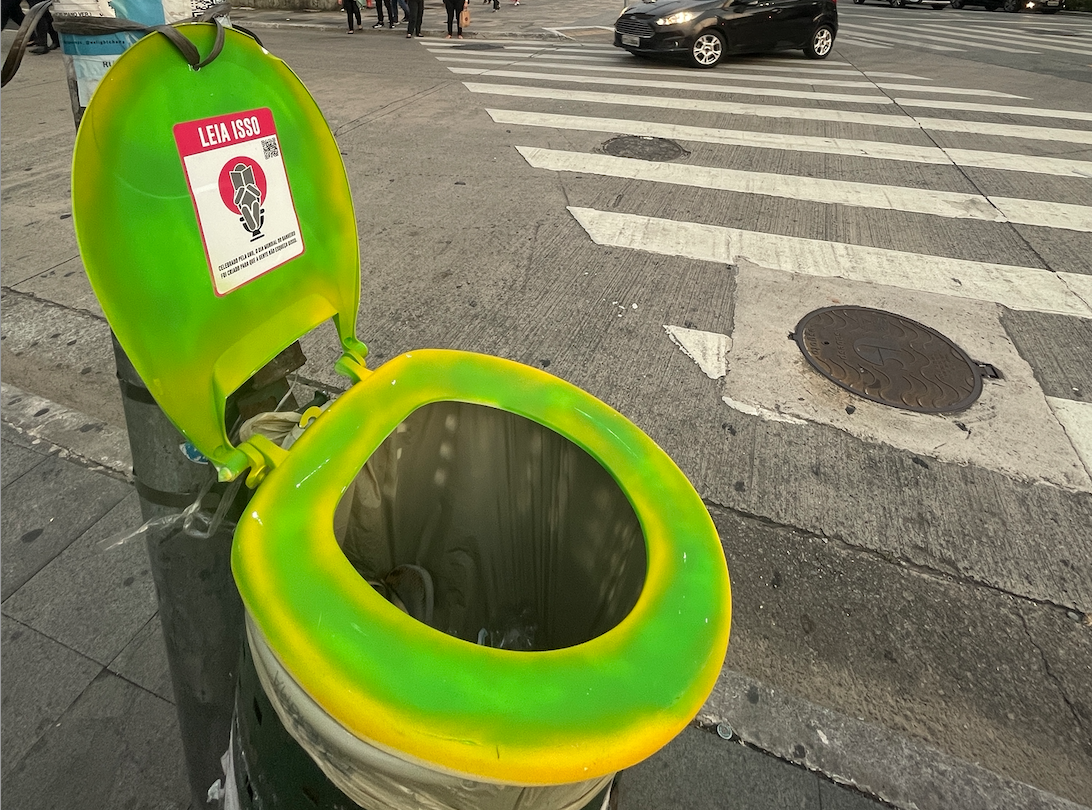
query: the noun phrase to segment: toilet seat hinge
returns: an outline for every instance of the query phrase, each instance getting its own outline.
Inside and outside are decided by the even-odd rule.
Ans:
[[[246,479],[246,485],[252,489],[257,487],[264,479],[267,473],[283,461],[288,456],[288,451],[280,447],[264,436],[256,433],[246,441],[240,444],[237,449],[245,454],[249,462],[250,471]]]
[[[353,337],[342,337],[343,354],[334,364],[335,371],[351,380],[354,385],[373,372],[367,367],[365,359],[369,350],[364,343]]]

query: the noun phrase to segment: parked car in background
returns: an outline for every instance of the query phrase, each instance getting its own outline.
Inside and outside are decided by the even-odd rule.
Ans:
[[[930,0],[881,0],[881,2],[887,2],[890,6],[902,8],[915,4],[921,5],[927,3],[935,10],[940,10],[949,4],[947,0],[943,2],[930,2]],[[852,0],[856,4],[864,4],[867,0]]]
[[[614,44],[638,56],[683,56],[695,67],[714,68],[727,54],[759,52],[786,49],[802,49],[809,58],[823,59],[830,53],[837,33],[838,22],[836,0],[637,0],[626,7],[616,22]]]
[[[987,10],[992,11],[1000,8],[1013,13],[1025,10],[1033,10],[1045,13],[1057,13],[1065,8],[1065,0],[950,0],[950,5],[955,9],[959,9],[965,6],[976,5],[984,6]]]

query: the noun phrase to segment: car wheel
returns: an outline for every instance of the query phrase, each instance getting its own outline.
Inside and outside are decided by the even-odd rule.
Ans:
[[[824,59],[831,51],[835,37],[833,29],[829,25],[823,24],[816,29],[804,50],[806,56],[813,59]]]
[[[726,47],[725,39],[719,32],[713,29],[706,29],[699,34],[691,46],[689,58],[692,65],[701,68],[713,68],[722,60]]]
[[[1019,12],[1023,4],[1018,0],[1005,0],[1003,7],[1006,12],[1013,13]]]
[[[892,7],[896,7],[898,3],[898,0],[888,0],[890,6]]]
[[[964,8],[964,0],[951,0],[950,4],[952,8],[958,10]]]

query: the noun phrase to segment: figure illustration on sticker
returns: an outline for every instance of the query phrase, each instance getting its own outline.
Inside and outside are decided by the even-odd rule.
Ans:
[[[264,211],[261,207],[263,194],[256,180],[253,166],[239,160],[229,172],[231,184],[233,189],[233,201],[235,206],[240,214],[240,220],[246,230],[252,234],[251,242],[262,238],[261,228],[264,223]]]

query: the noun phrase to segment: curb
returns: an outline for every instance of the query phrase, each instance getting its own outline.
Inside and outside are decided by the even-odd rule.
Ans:
[[[898,808],[921,810],[1088,810],[1081,805],[1031,785],[1008,778],[892,731],[839,713],[768,686],[741,673],[723,669],[707,702],[694,721],[700,726],[714,727],[724,739],[737,738],[743,743],[796,766],[800,766]]]
[[[90,468],[132,481],[132,463],[127,432],[7,383],[0,383],[0,421],[20,435],[28,437],[32,445],[44,443],[60,456]]]

